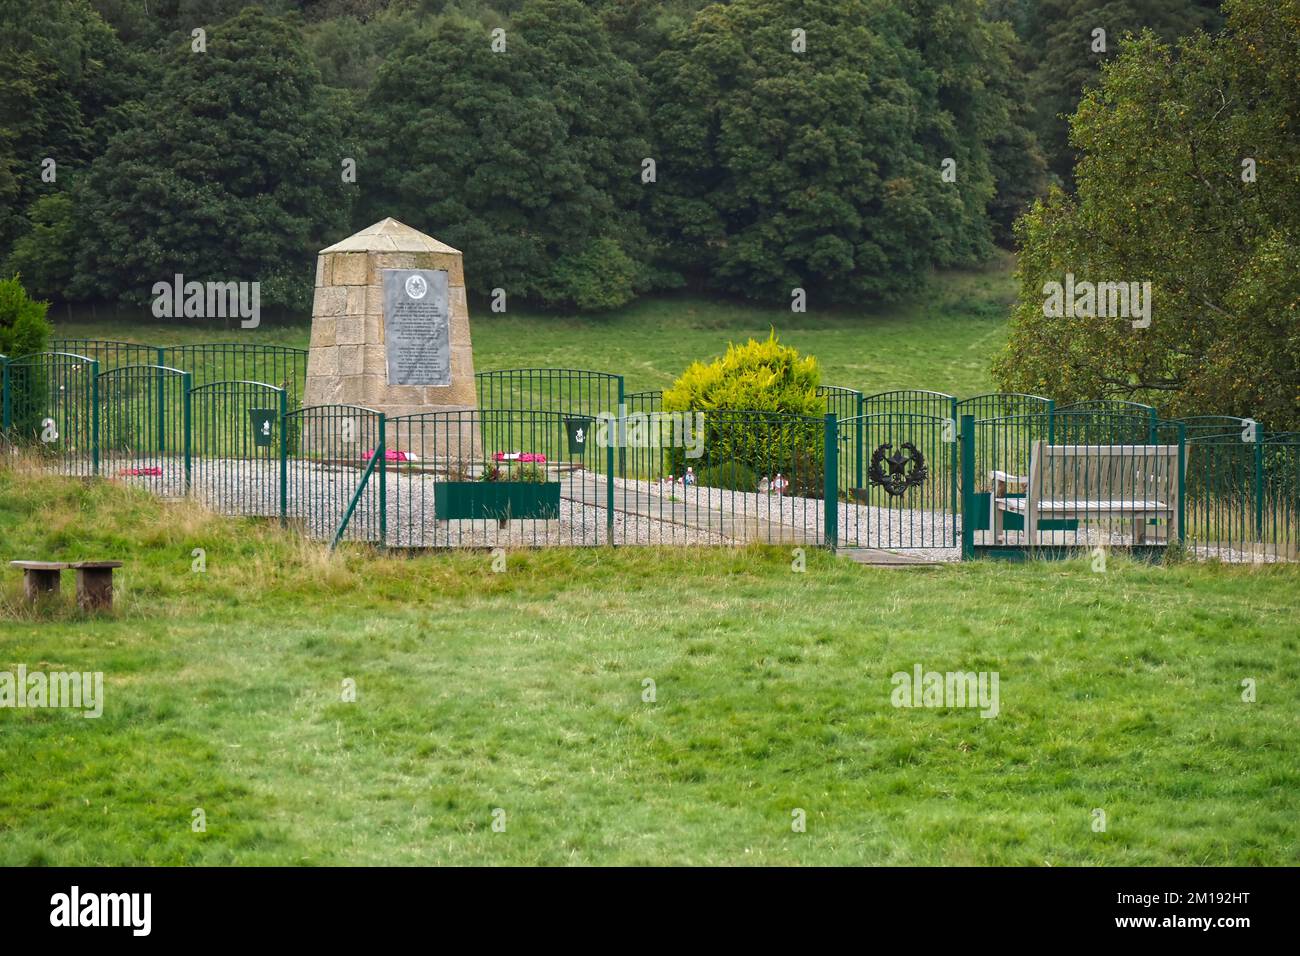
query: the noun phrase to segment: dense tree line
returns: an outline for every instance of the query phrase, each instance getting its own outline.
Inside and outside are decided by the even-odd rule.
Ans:
[[[472,290],[499,288],[531,301],[590,310],[616,306],[644,291],[687,284],[774,302],[803,287],[814,303],[892,297],[916,288],[931,267],[976,262],[1010,239],[1011,223],[1047,186],[1049,167],[1065,179],[1072,155],[1047,112],[1070,109],[1101,61],[1087,47],[1093,19],[1115,34],[1148,23],[1166,37],[1212,20],[1215,6],[1169,0],[735,0],[723,4],[698,0],[262,0],[257,9],[240,0],[4,0],[0,12],[0,261],[45,297],[142,301],[159,277],[258,279],[265,304],[304,305],[315,249],[379,217],[392,214],[465,250]]]

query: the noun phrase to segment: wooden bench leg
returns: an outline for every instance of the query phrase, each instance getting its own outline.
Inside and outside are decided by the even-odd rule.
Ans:
[[[48,594],[58,595],[60,589],[61,574],[60,570],[34,569],[29,568],[24,570],[25,598],[30,603],[35,603],[40,596]]]
[[[77,573],[77,600],[80,608],[87,611],[111,609],[113,598],[112,568],[78,568]]]
[[[990,503],[990,518],[989,522],[992,539],[995,545],[1002,543],[1003,539],[1003,518],[1001,510],[998,506],[998,498],[1006,493],[1006,484],[995,478],[991,484]]]

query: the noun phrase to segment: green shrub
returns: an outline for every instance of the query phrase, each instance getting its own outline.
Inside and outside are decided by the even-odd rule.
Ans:
[[[752,468],[738,462],[714,464],[703,469],[696,474],[697,485],[741,492],[752,493],[757,490],[759,478]]]
[[[12,279],[0,280],[0,353],[12,359],[24,355],[45,351],[53,334],[53,327],[46,317],[48,303],[30,298],[16,274]]]
[[[797,476],[790,490],[801,495],[821,487],[824,401],[816,394],[821,374],[815,357],[801,357],[796,349],[780,344],[774,332],[765,340],[729,345],[725,356],[709,364],[693,363],[662,397],[663,411],[703,411],[705,428],[703,456],[697,463],[706,471],[716,466],[742,465],[758,476]],[[681,473],[686,465],[684,449],[674,448],[670,457],[673,473]]]
[[[46,350],[54,330],[45,315],[49,304],[29,297],[18,277],[0,281],[0,354],[12,359]],[[9,372],[10,428],[14,434],[29,440],[40,433],[41,423],[49,412],[50,400],[50,372],[45,364],[17,366]]]

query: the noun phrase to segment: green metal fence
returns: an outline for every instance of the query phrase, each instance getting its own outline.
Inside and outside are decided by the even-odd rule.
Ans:
[[[308,350],[285,346],[225,342],[160,347],[158,363],[190,372],[196,386],[228,381],[252,381],[273,385],[285,391],[287,407],[295,409],[299,406],[305,385]]]
[[[316,405],[288,412],[281,431],[288,446],[285,458],[285,521],[309,536],[337,543],[341,540],[364,541],[381,544],[385,541],[386,418],[382,413],[357,405]]]
[[[189,372],[194,386],[234,380],[265,382],[285,389],[290,409],[298,406],[305,381],[308,350],[286,346],[250,343],[225,342],[164,346],[103,339],[65,338],[54,340],[51,349],[83,355],[99,362],[101,372],[128,365],[159,365]]]
[[[965,399],[918,389],[866,395],[835,385],[819,389],[825,415],[801,416],[741,410],[665,413],[660,391],[624,393],[621,377],[582,369],[524,369],[482,373],[477,382],[482,409],[386,417],[376,410],[344,404],[297,408],[294,399],[306,352],[266,346],[185,346],[174,350],[103,340],[77,340],[84,353],[57,351],[0,360],[6,445],[29,448],[55,471],[126,481],[167,497],[190,493],[219,512],[278,518],[315,538],[401,547],[782,543],[931,551],[939,558],[1001,552],[1042,553],[1100,546],[1163,549],[1181,542],[1193,556],[1235,561],[1295,560],[1300,530],[1300,432],[1272,433],[1247,419],[1210,415],[1163,422],[1147,404],[1106,400],[1059,407],[1043,396],[999,392]],[[234,368],[258,368],[272,379],[199,379]],[[185,364],[161,364],[160,354]]]
[[[101,373],[121,366],[136,365],[162,364],[158,348],[150,345],[120,341],[82,338],[60,338],[52,341],[49,348],[53,351],[67,352],[85,356],[98,362]]]
[[[98,363],[87,356],[55,351],[16,357],[5,362],[0,390],[0,423],[11,445],[24,447],[46,459],[54,468],[65,474],[88,476],[99,474]]]
[[[591,370],[548,368],[520,368],[479,372],[475,375],[479,409],[488,410],[532,410],[565,414],[592,416],[601,411],[617,413],[624,400],[624,381],[621,375]]]
[[[1041,553],[1100,548],[1164,548],[1184,540],[1186,531],[1186,426],[1176,421],[1153,426],[1145,413],[1124,408],[1110,412],[1096,408],[1042,410],[982,420],[966,415],[971,493],[963,497],[967,548]]]
[[[621,464],[620,477],[653,481],[659,481],[670,474],[671,462],[667,449],[662,447],[639,447],[623,450],[623,455],[619,460]],[[646,420],[662,412],[662,390],[648,390],[624,395],[624,405],[627,415],[634,420]]]
[[[986,393],[957,402],[958,417],[971,416],[972,485],[970,490],[973,512],[968,523],[972,531],[988,531],[990,515],[989,502],[995,472],[1002,471],[1020,475],[1027,474],[1035,441],[1053,441],[1054,402],[1046,397],[1023,393]],[[959,495],[966,494],[966,486],[959,481]]]
[[[1294,561],[1300,558],[1300,431],[1267,435],[1259,451],[1258,482],[1260,502],[1257,506],[1257,520],[1259,544],[1256,554],[1260,559]]]
[[[1180,420],[1187,433],[1187,538],[1194,549],[1211,555],[1231,557],[1233,553],[1258,540],[1260,518],[1258,511],[1262,501],[1262,435],[1254,433],[1243,419],[1226,416],[1199,416]]]
[[[1139,402],[1114,399],[1101,399],[1070,403],[1056,407],[1056,411],[1070,414],[1069,420],[1075,429],[1102,432],[1113,426],[1115,414],[1125,416],[1126,428],[1137,429],[1141,420],[1145,427],[1145,432],[1132,431],[1133,441],[1155,442],[1159,413],[1155,407]],[[1097,425],[1086,425],[1085,413],[1092,413]]]
[[[838,483],[840,487],[862,487],[866,458],[863,452],[863,433],[860,425],[849,429],[837,428],[837,474],[843,478]],[[838,386],[818,386],[817,393],[824,401],[824,413],[833,415],[841,422],[852,419],[860,422],[863,411],[864,396],[859,390]]]
[[[191,392],[191,478],[193,495],[211,509],[224,514],[285,517],[287,501],[287,444],[283,438],[287,409],[285,390],[257,381],[223,381],[195,387]]]
[[[163,497],[184,497],[190,488],[191,438],[190,401],[191,379],[189,373],[157,365],[119,365],[98,375],[99,427],[99,455],[102,474],[142,486]]]

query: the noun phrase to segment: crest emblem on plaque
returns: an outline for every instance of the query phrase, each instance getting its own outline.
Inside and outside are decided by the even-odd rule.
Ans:
[[[426,294],[428,290],[428,283],[423,277],[417,274],[409,276],[405,282],[405,291],[409,298],[414,299],[422,299]]]

